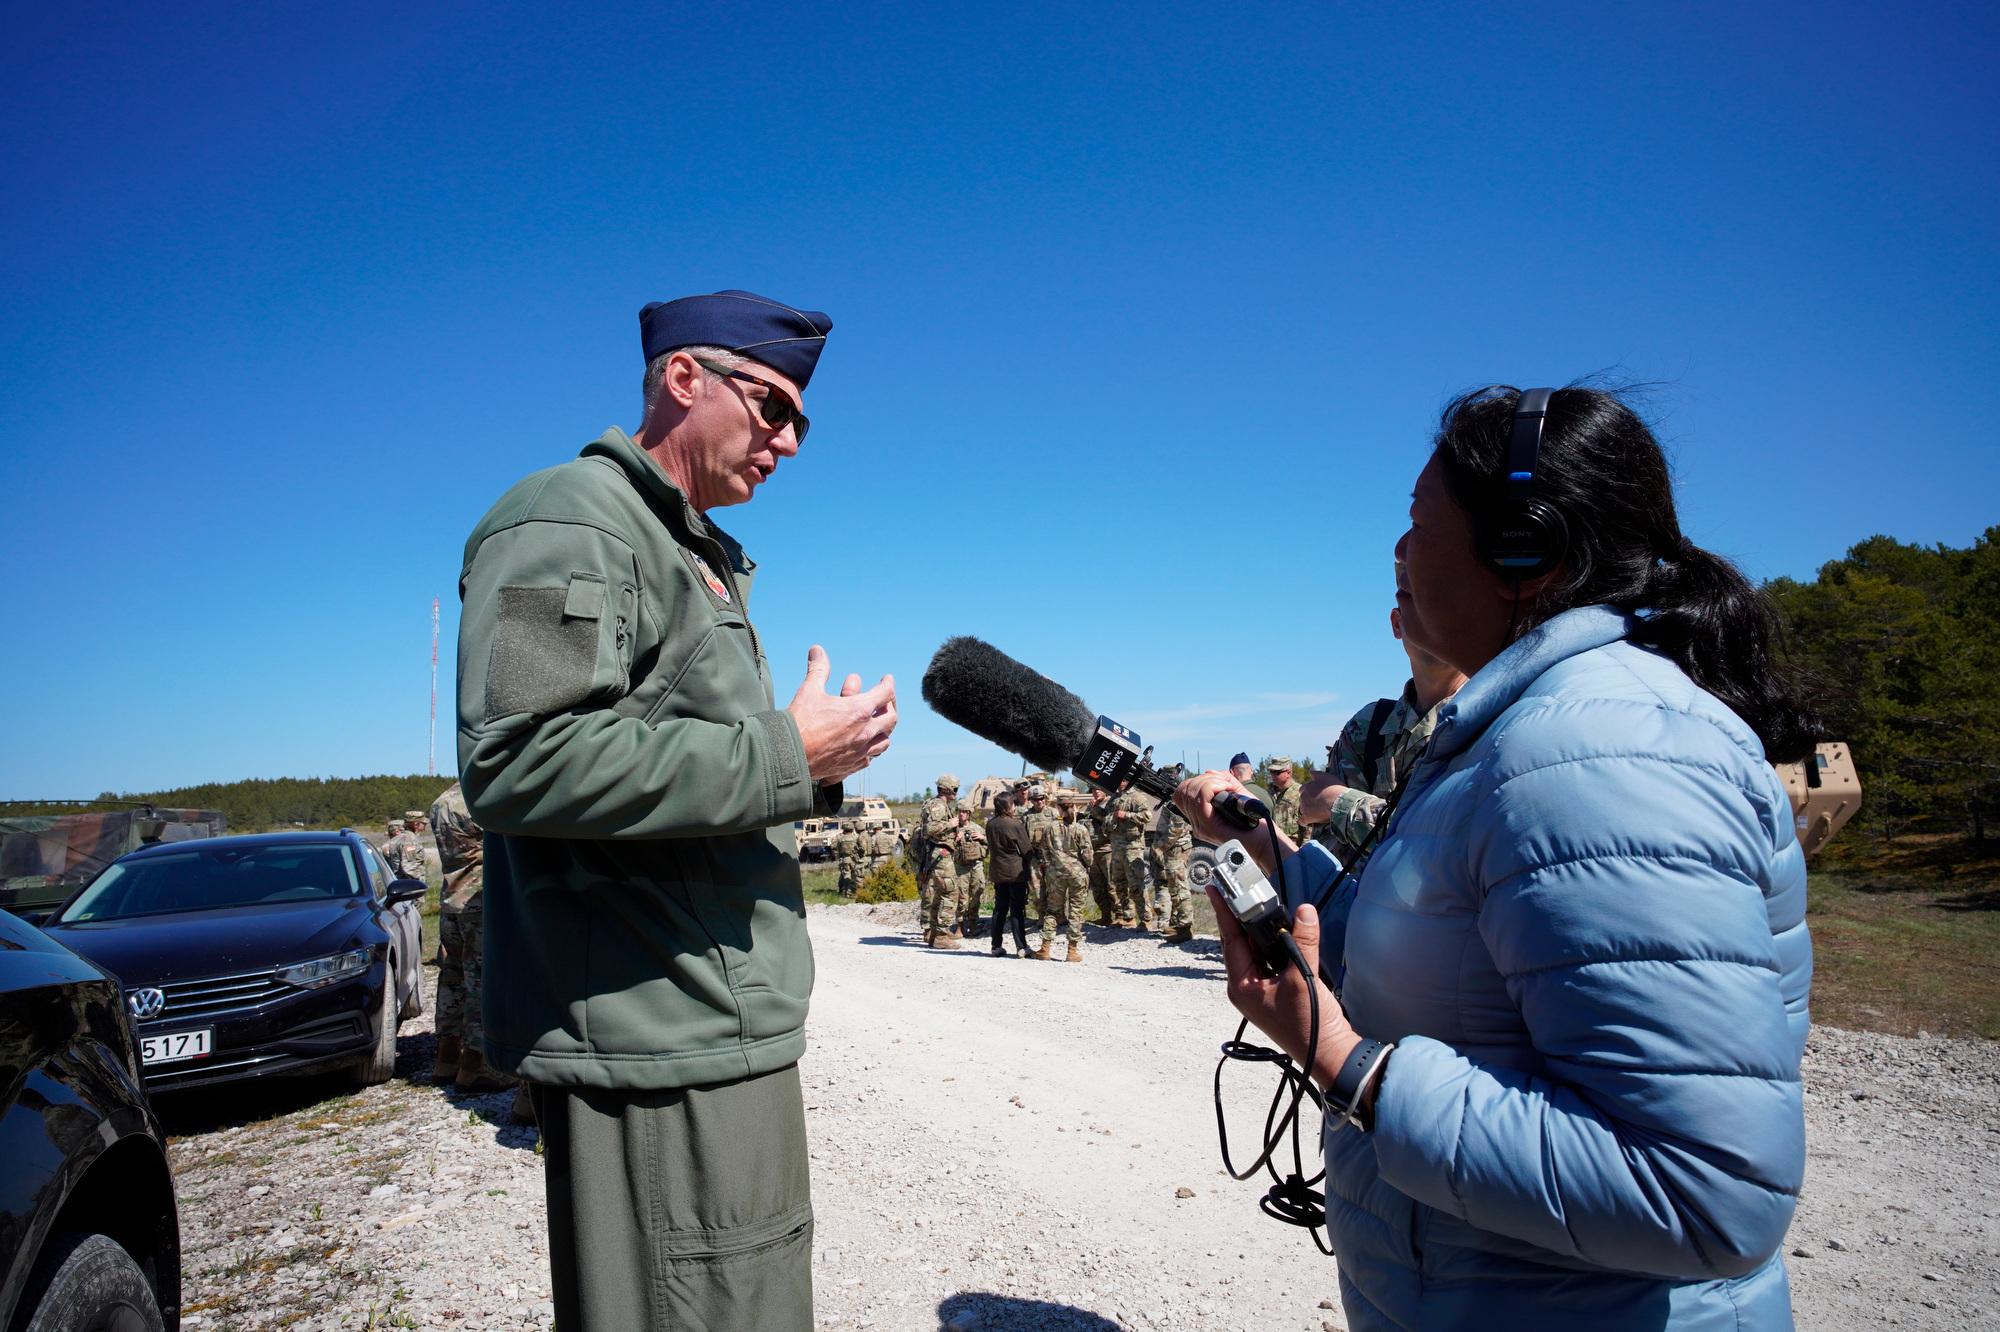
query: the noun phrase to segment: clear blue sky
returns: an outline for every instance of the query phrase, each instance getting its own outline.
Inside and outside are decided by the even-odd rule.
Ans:
[[[900,680],[905,722],[868,785],[889,792],[1019,766],[928,713],[917,682],[939,640],[977,632],[1138,728],[1169,757],[1318,751],[1354,709],[1401,684],[1404,663],[1386,631],[1393,545],[1437,409],[1450,393],[1482,382],[1557,383],[1601,369],[1659,383],[1650,408],[1676,458],[1686,529],[1757,576],[1805,576],[1867,534],[1964,545],[2000,516],[1991,409],[1996,347],[1996,21],[1988,7],[1830,5],[772,6],[634,5],[612,18],[571,6],[13,6],[1,44],[0,487],[7,613],[0,643],[0,797],[53,797],[246,777],[424,769],[431,596],[443,596],[447,701],[462,537],[507,484],[637,415],[641,303],[735,285],[832,313],[837,325],[811,391],[812,441],[749,506],[719,514],[762,564],[754,611],[787,699],[814,640],[844,669]]]

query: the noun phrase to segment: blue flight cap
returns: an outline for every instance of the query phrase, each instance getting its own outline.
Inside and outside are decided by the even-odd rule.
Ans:
[[[1228,766],[1232,768],[1238,765],[1246,765],[1252,763],[1247,753],[1238,752],[1230,761]]]
[[[809,382],[833,321],[824,313],[799,310],[747,291],[729,290],[645,305],[639,314],[645,363],[681,347],[703,345],[723,347],[774,368],[804,388]]]

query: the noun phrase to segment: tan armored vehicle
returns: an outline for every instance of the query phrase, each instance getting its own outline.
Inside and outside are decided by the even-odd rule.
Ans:
[[[1064,789],[1059,778],[1047,772],[1033,772],[1020,777],[1004,777],[990,776],[979,779],[961,793],[961,801],[982,821],[992,815],[994,796],[1011,791],[1019,783],[1041,783],[1051,792],[1051,798],[1059,798],[1059,792]]]
[[[223,835],[227,818],[221,811],[147,806],[103,812],[0,818],[0,907],[24,916],[52,911],[119,857],[147,845]]]
[[[843,821],[854,820],[865,832],[885,827],[900,839],[904,830],[886,800],[878,796],[862,796],[845,801],[839,815],[796,821],[794,825],[800,859],[805,862],[833,859],[833,843]]]
[[[1808,859],[1817,853],[1861,807],[1861,788],[1851,754],[1845,742],[1820,743],[1812,759],[1776,767],[1790,797],[1801,847]]]

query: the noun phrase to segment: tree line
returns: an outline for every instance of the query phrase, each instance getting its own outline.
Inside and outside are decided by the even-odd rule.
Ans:
[[[219,810],[226,815],[229,832],[256,832],[301,825],[311,828],[331,828],[382,823],[411,809],[424,809],[456,779],[450,775],[381,775],[350,778],[279,778],[203,784],[149,792],[127,793],[104,792],[93,803],[58,805],[20,804],[0,805],[0,817],[113,810],[147,802],[161,807]]]
[[[1780,578],[1764,586],[1783,623],[1788,657],[1810,673],[1830,737],[1849,743],[1863,784],[1863,805],[1856,824],[1888,839],[1906,833],[1958,833],[1983,842],[2000,814],[2000,526],[1990,527],[1968,548],[1903,544],[1885,536],[1871,537],[1822,567],[1811,584]]]

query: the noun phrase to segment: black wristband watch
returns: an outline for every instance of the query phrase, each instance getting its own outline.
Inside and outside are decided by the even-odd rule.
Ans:
[[[1388,1056],[1394,1049],[1394,1044],[1364,1038],[1338,1070],[1324,1097],[1325,1111],[1337,1118],[1342,1126],[1351,1125],[1362,1131],[1372,1130],[1372,1122],[1364,1122],[1359,1109],[1366,1093],[1380,1078]]]

